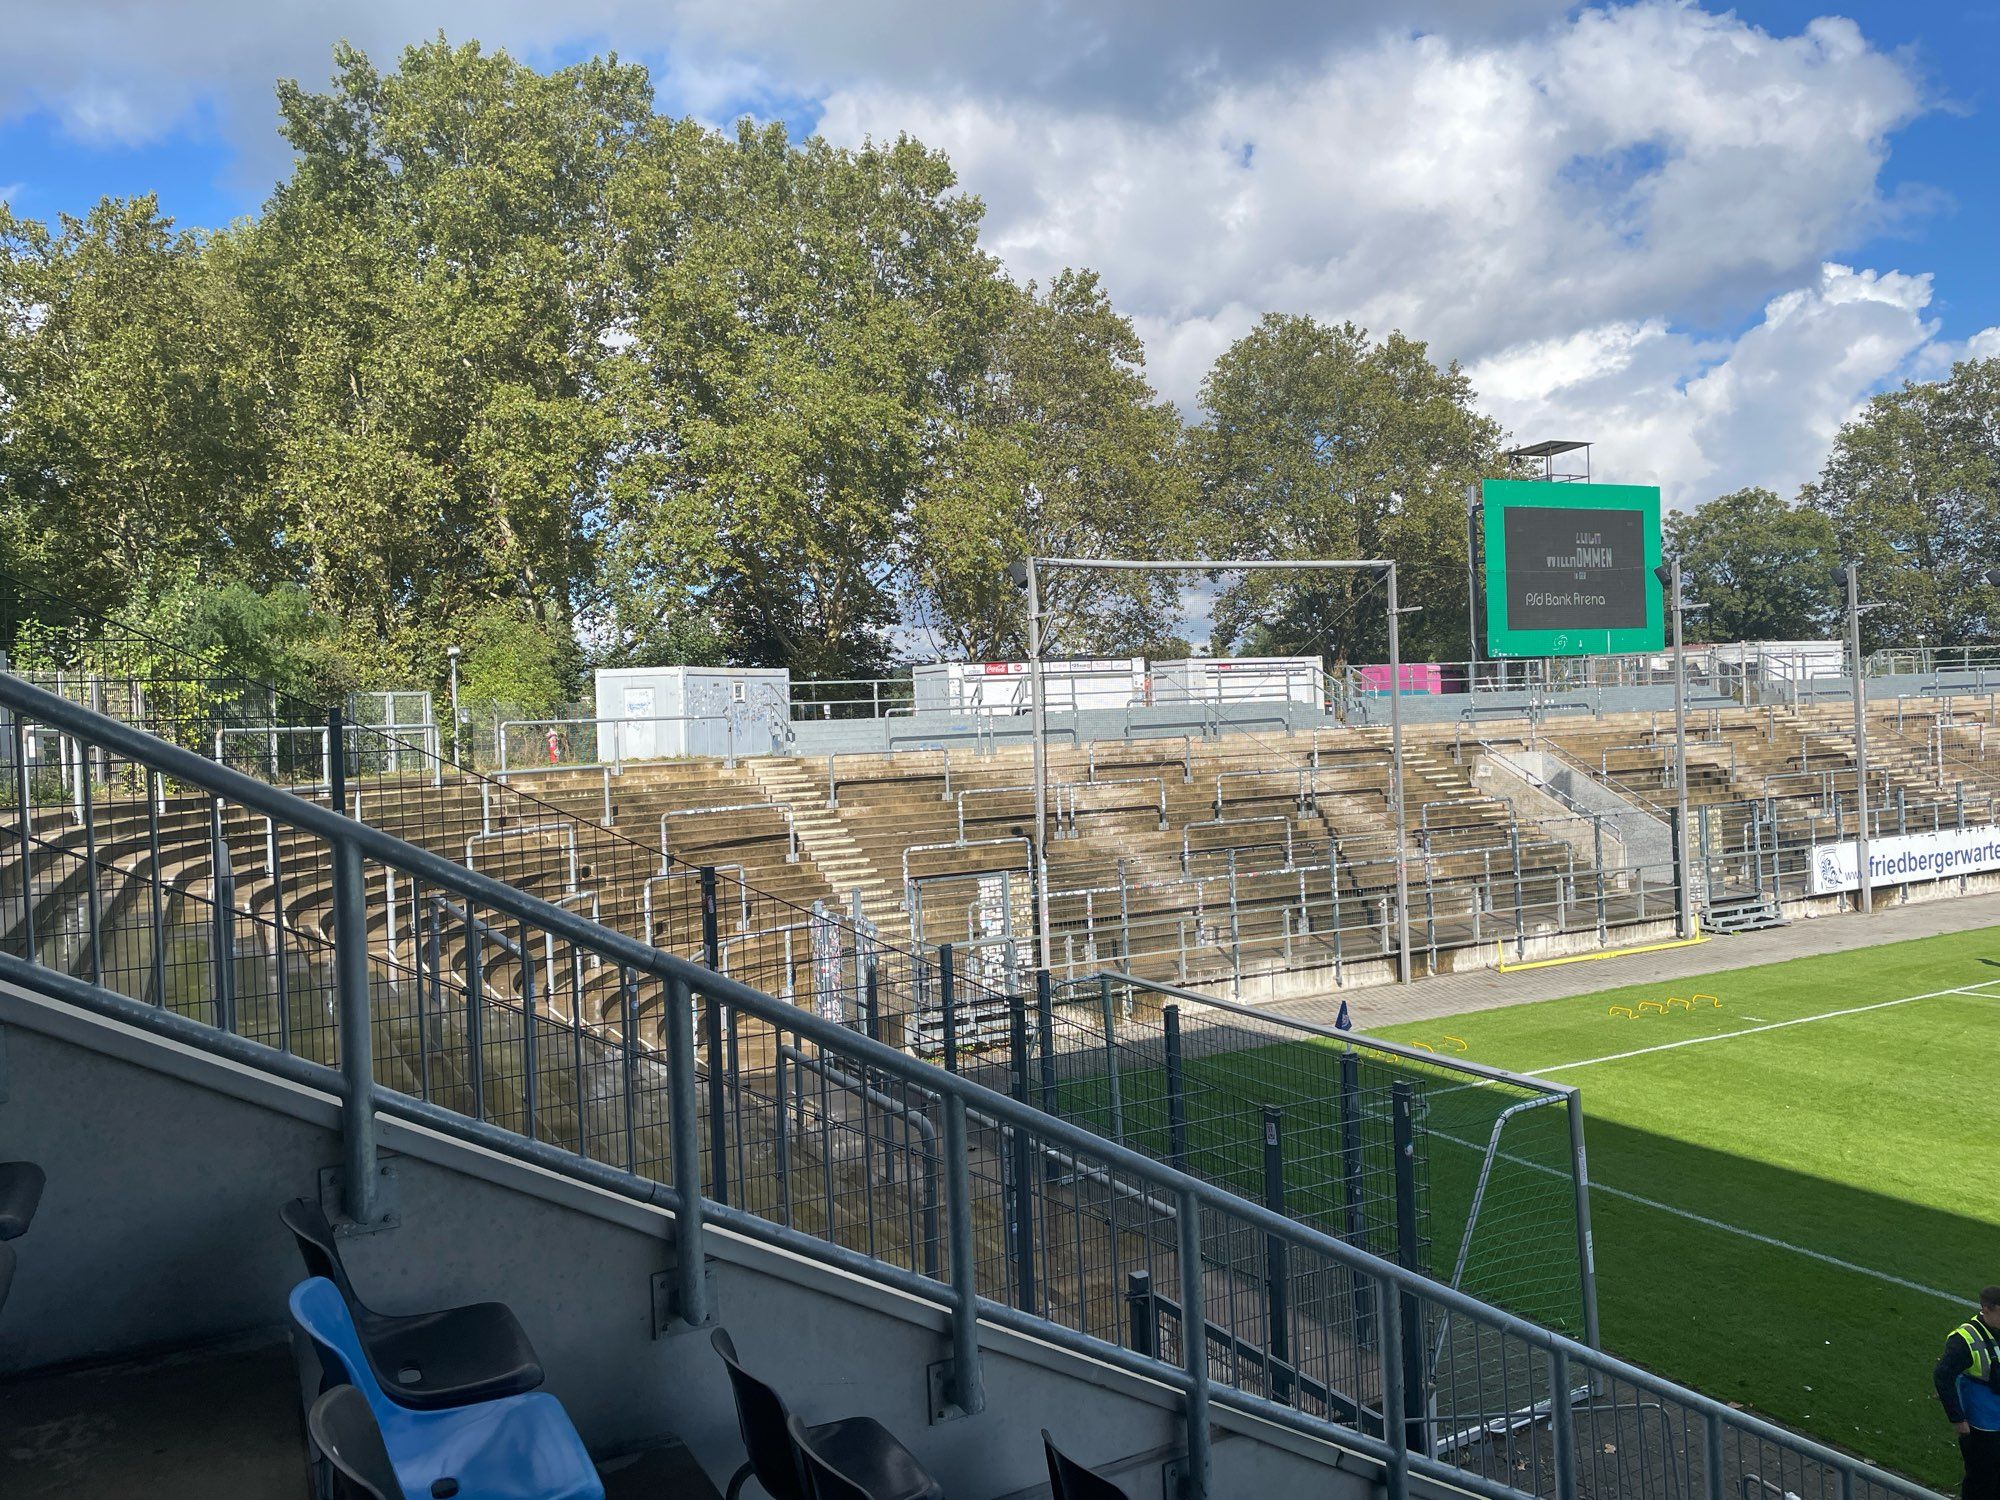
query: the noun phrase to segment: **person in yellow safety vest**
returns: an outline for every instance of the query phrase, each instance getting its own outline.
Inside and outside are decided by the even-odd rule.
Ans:
[[[1948,1334],[1944,1354],[1933,1370],[1934,1385],[1946,1416],[1956,1430],[1964,1467],[1961,1500],[2000,1500],[2000,1284],[1981,1290],[1978,1313]]]

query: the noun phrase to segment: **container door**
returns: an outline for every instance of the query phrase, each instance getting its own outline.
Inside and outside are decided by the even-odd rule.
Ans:
[[[628,686],[623,689],[623,705],[621,717],[627,721],[622,727],[622,757],[628,759],[649,759],[658,756],[656,692],[653,686]]]

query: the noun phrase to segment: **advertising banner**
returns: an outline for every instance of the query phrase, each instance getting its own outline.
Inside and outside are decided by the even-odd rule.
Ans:
[[[2000,827],[1980,826],[1870,839],[1869,860],[1871,886],[1883,886],[2000,870]],[[1812,845],[1810,863],[1810,891],[1815,895],[1857,890],[1860,882],[1856,842],[1846,842]]]

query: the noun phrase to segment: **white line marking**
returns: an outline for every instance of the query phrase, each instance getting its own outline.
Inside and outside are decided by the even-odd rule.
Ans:
[[[1573,1062],[1524,1069],[1531,1076],[1542,1076],[1672,1050],[1715,1042],[1908,1004],[1916,1001],[1952,995],[1966,995],[1981,998],[1994,998],[1981,993],[1985,984],[2000,984],[2000,980],[1982,982],[1978,986],[1959,987],[1924,993],[1701,1037],[1682,1039],[1652,1046]]]
[[[1592,1182],[1593,1195],[1600,1193],[1619,1198],[1769,1246],[1797,1254],[1844,1271],[1862,1275],[1949,1302],[1963,1305],[1965,1295],[1950,1293],[1712,1218],[1599,1182]]]
[[[1960,1305],[1964,1296],[1950,1293],[1748,1229],[1609,1185],[1601,1180],[1592,1180],[1589,1186],[1593,1197],[1600,1194],[1615,1197],[1729,1234],[1735,1235],[1770,1247],[1794,1253],[1844,1271],[1868,1277]],[[1495,1153],[1498,1158],[1539,1173],[1568,1180],[1567,1174],[1545,1163],[1534,1161],[1503,1150]],[[1431,1137],[1483,1154],[1486,1148],[1482,1144],[1434,1130]]]

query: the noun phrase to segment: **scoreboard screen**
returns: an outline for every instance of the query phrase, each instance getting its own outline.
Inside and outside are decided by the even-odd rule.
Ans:
[[[1657,488],[1490,480],[1482,488],[1485,522],[1489,651],[1496,656],[1572,655],[1655,650],[1662,646],[1662,589],[1652,571],[1660,561],[1659,497]]]

